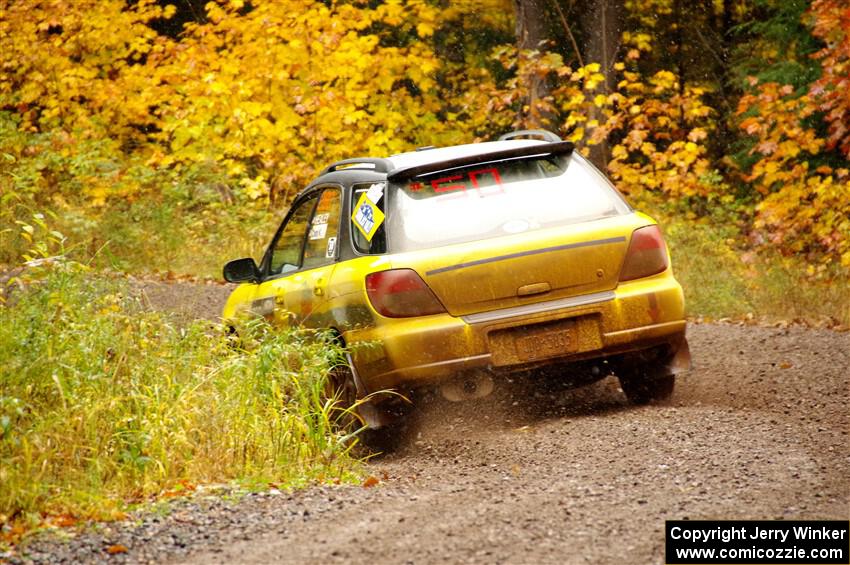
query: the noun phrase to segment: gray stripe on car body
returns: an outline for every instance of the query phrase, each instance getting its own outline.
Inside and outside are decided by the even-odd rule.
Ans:
[[[627,241],[625,236],[621,236],[611,238],[581,242],[514,253],[500,256],[477,260],[436,269],[426,272],[426,275],[433,275],[479,265],[494,262],[538,254],[569,249],[623,242]]]

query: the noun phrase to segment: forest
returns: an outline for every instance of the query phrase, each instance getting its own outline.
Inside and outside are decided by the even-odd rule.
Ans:
[[[269,235],[263,213],[281,209],[324,163],[349,156],[391,154],[416,147],[486,140],[513,128],[546,127],[579,144],[633,201],[652,200],[672,215],[736,227],[741,250],[771,249],[801,257],[818,272],[833,275],[850,265],[850,224],[848,202],[850,10],[841,0],[703,0],[521,1],[515,5],[501,0],[351,2],[227,1],[6,1],[0,10],[0,148],[1,232],[0,260],[12,264],[21,250],[15,222],[26,221],[33,211],[55,213],[62,232],[80,253],[100,253],[120,268],[167,268],[164,257],[208,245],[236,230],[255,248]],[[214,272],[178,261],[172,270]]]
[[[83,517],[121,514],[115,497],[135,500],[214,478],[251,477],[263,480],[298,461],[298,477],[347,478],[354,467],[343,444],[326,445],[326,418],[299,432],[305,450],[263,435],[267,426],[291,429],[293,414],[316,409],[315,390],[299,390],[292,414],[269,408],[289,390],[287,363],[311,372],[333,363],[333,353],[286,335],[245,354],[224,350],[224,337],[200,325],[187,329],[158,314],[143,312],[117,280],[119,274],[218,281],[226,259],[259,255],[294,196],[329,162],[355,156],[383,156],[413,149],[490,140],[512,129],[546,128],[569,140],[606,173],[632,204],[658,218],[664,227],[692,319],[804,324],[847,329],[850,316],[850,4],[838,0],[0,0],[0,361],[0,456],[2,462],[0,504],[4,536],[11,540],[46,516]],[[222,408],[217,438],[194,435],[212,403]],[[226,376],[248,379],[265,403],[249,408],[245,390],[230,390]],[[167,399],[157,389],[163,365],[181,368],[169,377],[183,392]],[[106,388],[134,383],[135,395],[110,404]],[[189,444],[203,446],[203,457],[180,450]],[[120,385],[85,378],[109,373]],[[49,368],[39,350],[62,361]]]

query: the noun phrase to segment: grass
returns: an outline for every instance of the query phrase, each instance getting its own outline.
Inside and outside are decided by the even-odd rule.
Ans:
[[[229,260],[247,256],[258,259],[283,216],[282,211],[272,212],[262,207],[215,204],[197,209],[188,208],[177,202],[155,205],[149,202],[139,202],[109,210],[99,218],[97,232],[84,231],[71,235],[63,225],[59,230],[85,243],[84,247],[86,255],[96,254],[95,265],[126,272],[168,271],[205,278],[221,278],[222,266]],[[92,233],[105,234],[100,237],[93,237]]]
[[[814,325],[850,327],[850,273],[840,267],[808,263],[804,258],[795,256],[785,257],[774,250],[748,251],[741,235],[736,228],[713,223],[659,217],[673,257],[674,272],[684,287],[687,313],[691,316],[709,319],[732,318],[747,318],[765,322],[800,322]]]
[[[196,484],[238,481],[295,486],[320,481],[345,481],[357,479],[359,462],[349,454],[350,446],[334,425],[337,410],[323,396],[328,371],[340,358],[340,350],[328,339],[295,331],[275,332],[259,321],[244,326],[238,348],[220,326],[199,322],[178,326],[166,314],[145,311],[118,281],[97,276],[79,263],[66,262],[29,270],[27,288],[14,293],[0,312],[0,526],[7,543],[45,520],[68,524],[80,519],[107,519],[121,516],[127,504],[192,489]]]
[[[258,259],[284,215],[285,210],[270,211],[263,204],[214,202],[201,205],[192,205],[175,198],[162,197],[158,199],[140,199],[133,202],[118,202],[96,209],[65,205],[44,208],[31,201],[17,203],[0,209],[0,265],[15,265],[20,257],[31,251],[32,243],[21,236],[20,228],[23,224],[31,226],[39,233],[34,234],[43,242],[51,230],[57,230],[66,237],[63,251],[68,257],[96,267],[131,273],[170,272],[204,278],[221,278],[222,265],[228,260],[251,256]]]

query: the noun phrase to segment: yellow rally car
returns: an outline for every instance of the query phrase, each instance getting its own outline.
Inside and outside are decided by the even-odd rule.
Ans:
[[[348,370],[335,372],[336,383],[350,400],[389,388],[409,395],[424,387],[439,387],[451,401],[486,395],[501,374],[563,366],[560,377],[577,386],[615,373],[627,397],[638,404],[671,395],[676,373],[690,367],[681,288],[672,273],[668,251],[655,220],[632,209],[602,174],[553,133],[538,130],[509,133],[497,141],[441,148],[426,148],[385,158],[348,159],[327,167],[294,201],[258,267],[252,258],[230,261],[223,270],[226,281],[240,283],[227,301],[222,317],[227,321],[245,313],[263,316],[278,323],[333,330],[350,350]],[[396,395],[378,396],[359,411],[372,428],[386,424]]]

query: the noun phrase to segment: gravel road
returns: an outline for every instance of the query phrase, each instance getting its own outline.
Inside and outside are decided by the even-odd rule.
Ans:
[[[35,562],[314,563],[663,563],[664,519],[850,519],[850,334],[821,330],[692,323],[688,331],[696,368],[680,379],[671,402],[637,408],[626,404],[614,378],[574,391],[549,390],[531,382],[514,382],[476,403],[451,404],[434,400],[415,418],[397,453],[372,460],[367,470],[379,480],[376,486],[317,487],[291,493],[273,491],[232,500],[213,493],[174,503],[166,515],[151,514],[64,541],[40,538],[24,549]],[[195,314],[202,315],[227,291],[210,285]]]

